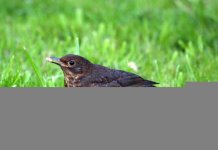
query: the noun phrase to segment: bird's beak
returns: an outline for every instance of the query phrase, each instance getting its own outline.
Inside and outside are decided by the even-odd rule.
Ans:
[[[56,57],[48,57],[45,59],[49,62],[59,65],[61,64],[60,59]]]

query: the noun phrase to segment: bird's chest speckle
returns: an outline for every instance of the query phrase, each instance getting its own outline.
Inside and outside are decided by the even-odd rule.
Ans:
[[[72,77],[65,77],[65,87],[81,87],[82,86],[81,83],[81,77],[79,76],[76,76]]]

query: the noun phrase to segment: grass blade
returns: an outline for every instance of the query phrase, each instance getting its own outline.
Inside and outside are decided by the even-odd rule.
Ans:
[[[38,79],[42,87],[43,86],[44,88],[45,84],[44,80],[40,72],[39,67],[36,66],[32,58],[28,52],[26,51],[28,50],[24,50],[25,53],[28,59],[29,63],[30,63],[32,68]]]

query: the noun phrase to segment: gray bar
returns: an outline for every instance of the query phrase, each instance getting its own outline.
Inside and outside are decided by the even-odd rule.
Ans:
[[[185,88],[29,88],[4,88],[0,89],[0,149],[3,150],[146,150],[217,150],[218,146],[218,113],[217,86],[207,87],[201,86],[197,88],[193,86],[188,86]]]

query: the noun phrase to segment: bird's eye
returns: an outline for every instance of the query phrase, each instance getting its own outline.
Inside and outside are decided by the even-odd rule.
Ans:
[[[69,67],[70,66],[73,66],[75,63],[76,62],[72,60],[68,62]]]

